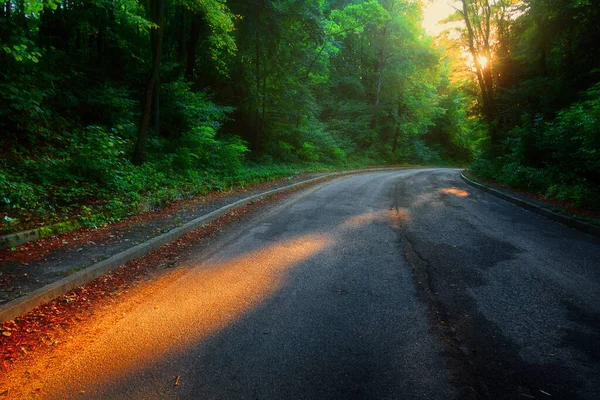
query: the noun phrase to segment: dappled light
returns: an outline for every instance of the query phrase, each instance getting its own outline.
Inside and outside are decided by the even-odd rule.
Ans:
[[[449,194],[453,195],[457,197],[465,197],[469,196],[469,193],[466,191],[462,189],[454,188],[444,188],[439,190],[445,194]]]

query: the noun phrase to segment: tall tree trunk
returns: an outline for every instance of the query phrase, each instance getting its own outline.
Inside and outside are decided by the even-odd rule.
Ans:
[[[542,77],[548,77],[547,58],[547,52],[545,44],[543,44],[541,49],[540,56],[539,65],[540,73]]]
[[[377,88],[376,93],[375,108],[372,120],[371,121],[371,127],[374,128],[377,126],[378,113],[380,101],[381,88],[384,75],[385,66],[386,66],[388,57],[387,57],[385,52],[386,40],[388,28],[388,22],[386,22],[382,32],[382,41],[381,48],[379,52],[379,72]],[[395,1],[392,1],[389,6],[390,6],[388,11],[391,15],[393,13],[395,5]]]
[[[260,45],[258,29],[255,34],[255,60],[256,72],[255,70],[256,78],[256,91],[257,97],[255,117],[256,123],[256,127],[254,143],[254,151],[259,153],[260,149],[260,140],[262,125],[261,116],[260,118],[261,90],[260,63]]]
[[[103,27],[100,27],[97,34],[97,43],[96,41],[97,49],[97,55],[100,66],[104,64],[104,36]]]
[[[395,135],[394,137],[393,144],[391,152],[394,153],[395,153],[400,134],[400,129],[399,125],[396,129]]]
[[[152,30],[151,34],[152,50],[152,69],[146,87],[142,104],[142,111],[138,137],[134,150],[133,163],[140,166],[145,160],[145,146],[147,139],[147,134],[150,121],[152,103],[154,90],[159,78],[159,73],[164,33],[164,16],[165,0],[151,0],[150,4],[151,10],[151,19],[158,27]]]
[[[536,22],[540,30],[540,39],[539,48],[540,52],[539,67],[539,72],[542,77],[548,77],[547,60],[548,36],[547,31],[547,27],[545,21],[542,21],[541,17],[536,18]]]
[[[377,89],[376,94],[375,111],[376,115],[379,107],[381,89],[384,73],[385,67],[387,63],[387,56],[386,58],[383,48],[380,52],[379,63],[379,72]],[[387,27],[385,27],[383,33],[385,39]]]
[[[15,11],[17,12],[15,16],[13,17],[18,26],[22,28],[24,32],[28,32],[29,30],[27,19],[25,13],[25,1],[23,0],[16,0],[15,3]]]
[[[475,45],[475,34],[469,14],[467,0],[462,0],[463,16],[467,30],[469,51],[472,56],[478,83],[481,93],[482,107],[484,116],[489,125],[489,132],[491,141],[494,148],[498,143],[498,138],[496,130],[494,126],[495,111],[494,106],[493,81],[493,76],[491,70],[491,53],[489,47],[489,25],[490,21],[489,14],[489,10],[486,10],[485,26],[477,26],[479,35],[483,37],[484,43],[480,54]],[[478,58],[483,55],[488,59],[488,65],[485,69]],[[484,7],[490,8],[486,0]]]
[[[159,102],[160,86],[160,76],[158,78],[153,91],[152,111],[153,125],[154,134],[159,135],[160,133],[160,106]]]
[[[377,126],[378,114],[379,107],[380,101],[381,88],[383,79],[386,60],[384,58],[383,51],[380,57],[380,66],[377,86],[376,93],[375,107],[373,115],[371,122],[371,128],[375,128]]]
[[[78,27],[76,31],[75,49],[77,51],[79,51],[81,48],[81,31]]]
[[[190,35],[188,42],[187,51],[186,76],[187,81],[193,81],[194,79],[195,64],[196,58],[195,54],[200,32],[200,28],[198,20],[199,16],[196,14],[192,14],[191,18]]]
[[[260,153],[260,142],[264,125],[266,109],[266,97],[267,99],[266,90],[267,77],[265,73],[265,76],[263,77],[262,86],[262,95],[261,116],[261,120],[257,134],[256,143],[256,151]]]
[[[178,41],[177,58],[177,62],[183,65],[185,60],[186,46],[186,18],[187,14],[186,9],[182,3],[180,9],[180,13],[179,30],[178,34],[179,38]]]

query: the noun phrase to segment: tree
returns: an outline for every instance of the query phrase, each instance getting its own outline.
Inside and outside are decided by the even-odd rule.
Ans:
[[[147,83],[142,104],[142,110],[138,136],[133,155],[133,163],[139,165],[145,161],[145,147],[150,120],[152,104],[155,92],[156,94],[155,102],[158,102],[158,88],[159,74],[162,55],[164,32],[165,0],[150,0],[149,20],[154,24],[151,31],[152,67]]]
[[[492,53],[491,49],[492,19],[492,8],[488,0],[461,0],[462,4],[462,14],[466,28],[466,38],[468,45],[468,49],[471,56],[479,87],[482,104],[482,112],[489,125],[489,129],[492,145],[495,146],[499,144],[498,134],[494,124],[494,120],[496,116],[494,92],[494,83],[492,69]]]

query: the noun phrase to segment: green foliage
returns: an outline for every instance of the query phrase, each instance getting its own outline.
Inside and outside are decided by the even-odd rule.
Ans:
[[[524,189],[571,202],[577,205],[598,209],[600,194],[600,114],[600,85],[595,85],[584,93],[584,99],[559,112],[554,120],[546,121],[542,117],[534,118],[525,117],[521,125],[514,128],[505,146],[511,150],[505,155],[494,159],[482,158],[472,164],[471,169],[475,175],[489,179],[494,179],[504,185]]]
[[[2,46],[3,51],[7,54],[13,57],[15,61],[29,60],[35,63],[39,62],[39,58],[41,57],[41,53],[35,50],[33,51],[29,51],[28,44],[22,43],[18,44],[15,44],[11,46],[5,45]],[[22,42],[32,43],[23,37]]]
[[[473,163],[471,167],[472,171],[478,176],[489,179],[496,177],[498,183],[515,188],[523,189],[534,192],[543,192],[548,185],[548,177],[543,170],[524,166],[516,162],[508,162],[502,159],[492,162],[482,159]]]
[[[316,162],[320,160],[320,155],[317,147],[309,142],[304,142],[298,152],[300,157],[303,161],[312,162]]]
[[[586,100],[578,102],[559,112],[555,120],[545,125],[539,143],[540,149],[548,155],[547,162],[555,166],[568,166],[570,172],[594,181],[595,183],[600,184],[600,82],[585,92]]]
[[[465,4],[473,28],[473,32],[463,31],[463,50],[471,44],[478,55],[486,56],[491,65],[479,69],[478,77],[467,70],[468,74],[455,72],[453,79],[461,85],[464,93],[470,92],[476,95],[466,109],[444,106],[448,113],[440,119],[428,144],[451,138],[451,143],[468,150],[477,158],[470,168],[477,176],[494,180],[505,185],[535,192],[579,205],[597,209],[600,202],[600,89],[596,59],[600,53],[599,40],[600,9],[591,1],[567,0],[532,0],[521,3],[510,1],[494,1],[488,9],[482,2],[466,0]],[[453,119],[462,112],[467,120],[462,124],[454,124]],[[457,12],[451,19],[464,19],[464,13]],[[446,48],[452,49],[450,39],[446,36]],[[460,49],[453,56],[458,59]],[[486,32],[494,32],[486,38]],[[484,113],[486,118],[477,118]],[[480,131],[487,131],[483,137]]]
[[[438,152],[433,149],[429,147],[422,141],[417,139],[412,142],[411,157],[408,159],[412,162],[423,165],[428,165],[435,164],[441,161],[441,158]]]
[[[282,140],[278,140],[277,142],[267,144],[265,151],[266,155],[262,157],[271,160],[274,158],[280,161],[298,161],[297,153],[296,152],[294,146]]]
[[[202,126],[193,129],[183,135],[179,142],[179,146],[177,150],[174,162],[176,167],[182,170],[197,169],[212,169],[227,173],[241,168],[244,155],[248,150],[244,142],[240,139],[236,137],[232,137],[225,140],[215,140],[216,133],[212,127]]]
[[[207,93],[199,91],[192,91],[190,82],[180,79],[162,85],[164,110],[162,115],[161,124],[161,135],[176,139],[184,132],[192,130],[200,126],[207,126],[216,131],[220,128],[229,113],[233,111],[233,107],[228,107],[220,106],[211,101]]]
[[[83,180],[95,182],[109,186],[109,187],[117,185],[118,177],[114,172],[121,171],[127,167],[128,162],[125,157],[126,151],[129,143],[113,133],[107,132],[104,128],[97,126],[89,126],[84,133],[80,136],[81,142],[72,141],[72,146],[68,153],[72,154],[72,161],[70,164],[70,173],[74,176],[78,176]],[[111,178],[115,179],[111,183]]]
[[[234,30],[234,15],[230,12],[229,8],[224,0],[182,0],[182,3],[189,9],[194,12],[202,14],[210,30],[208,37],[208,48],[211,58],[221,73],[227,74],[227,60],[234,55],[237,50],[237,47],[232,34]]]

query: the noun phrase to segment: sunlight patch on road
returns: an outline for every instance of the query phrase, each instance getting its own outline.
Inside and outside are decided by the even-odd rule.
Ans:
[[[458,197],[465,197],[469,196],[469,193],[466,191],[461,189],[455,188],[444,188],[439,190],[445,194],[450,194],[454,195]]]
[[[390,210],[387,209],[376,211],[360,214],[348,219],[335,230],[353,229],[375,222],[389,222],[395,225],[399,223],[407,222],[411,219],[406,209],[396,209],[394,208]]]
[[[278,243],[234,258],[209,260],[208,264],[193,266],[194,270],[173,280],[171,275],[140,289],[131,302],[138,303],[128,311],[124,305],[115,306],[114,314],[121,316],[113,318],[109,315],[99,320],[93,331],[102,333],[90,343],[90,338],[74,337],[70,343],[53,355],[53,359],[61,359],[60,365],[54,365],[55,372],[41,386],[42,393],[65,398],[71,393],[95,387],[105,382],[122,380],[165,358],[169,354],[183,352],[240,319],[279,289],[286,279],[287,273],[293,266],[332,244],[332,239],[327,235],[306,235],[298,238]],[[47,359],[30,366],[30,370],[46,371]],[[40,388],[39,381],[32,390]]]
[[[158,279],[135,288],[126,300],[99,314],[94,323],[87,326],[85,335],[77,335],[54,351],[52,355],[38,357],[27,367],[29,379],[20,382],[20,389],[26,394],[41,387],[41,394],[50,397],[63,398],[84,390],[89,393],[107,394],[105,385],[109,383],[111,388],[131,385],[130,379],[137,379],[163,363],[189,351],[239,321],[266,301],[285,285],[292,269],[316,254],[334,245],[339,237],[373,223],[390,223],[395,225],[410,218],[405,210],[385,209],[358,215],[343,221],[326,233],[308,234],[286,240],[281,240],[256,250],[239,254],[235,245],[231,245],[222,252],[202,263],[190,263],[166,273]],[[145,386],[146,381],[137,381],[138,388]],[[12,375],[23,377],[17,368]],[[61,360],[59,366],[52,360]],[[53,372],[48,374],[49,364]]]

